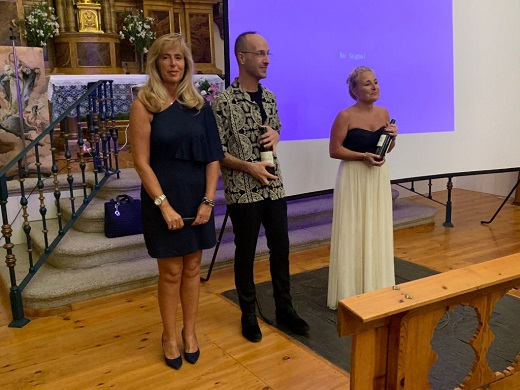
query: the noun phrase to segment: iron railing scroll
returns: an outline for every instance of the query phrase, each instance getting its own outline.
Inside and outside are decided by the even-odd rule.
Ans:
[[[88,84],[86,92],[34,139],[26,141],[26,147],[0,171],[0,208],[2,220],[2,233],[3,247],[6,252],[5,261],[8,268],[10,287],[9,291],[12,316],[10,327],[22,327],[29,322],[24,313],[22,292],[62,239],[109,178],[114,174],[119,180],[118,141],[115,119],[112,80],[102,80]],[[58,228],[56,232],[51,232],[48,227],[49,218],[45,201],[46,194],[53,193]],[[50,140],[51,160],[50,174],[42,170],[40,147],[47,136]],[[44,240],[44,247],[40,256],[36,259],[31,234],[40,223]],[[17,259],[13,249],[18,245],[25,245],[28,258],[28,270],[17,269]],[[16,244],[12,242],[14,220],[20,215],[25,240],[24,244]],[[11,191],[20,197],[20,208],[16,216],[9,215],[7,206]],[[39,201],[38,209],[39,219],[29,217],[29,197],[32,192],[37,192]],[[63,217],[61,189],[66,189],[71,207],[71,218],[66,222]],[[58,165],[60,156],[55,144],[58,124],[60,135],[64,140],[64,159]],[[77,158],[73,157],[73,152],[69,143],[74,131],[77,135]],[[91,167],[94,176],[93,185],[87,183],[87,173]],[[74,191],[78,189],[82,192],[83,201],[78,204]],[[45,180],[52,176],[52,187],[49,192],[45,185]],[[75,115],[76,119],[71,126],[66,118]],[[34,188],[26,188],[29,181],[35,182]],[[66,175],[58,174],[65,169]],[[17,281],[17,274],[22,281]],[[87,149],[84,138],[89,145]],[[29,159],[32,165],[28,166]]]

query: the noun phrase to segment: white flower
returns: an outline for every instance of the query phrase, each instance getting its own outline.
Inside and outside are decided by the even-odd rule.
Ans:
[[[57,18],[54,14],[54,8],[48,6],[47,2],[43,1],[42,2],[33,4],[31,12],[26,15],[24,19],[17,19],[15,23],[23,28],[23,33],[29,46],[46,46],[49,39],[59,34],[59,23],[57,22]]]
[[[124,24],[123,29],[119,34],[122,39],[128,39],[129,42],[133,44],[137,52],[145,54],[155,38],[155,33],[151,31],[153,24],[153,18],[145,17],[143,11],[141,10],[135,13],[126,13],[124,17]]]

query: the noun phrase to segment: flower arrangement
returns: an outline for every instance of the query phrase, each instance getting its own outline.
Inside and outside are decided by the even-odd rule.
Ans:
[[[119,32],[120,39],[128,39],[131,44],[135,47],[136,52],[141,53],[139,54],[147,53],[150,46],[155,39],[155,32],[151,31],[154,21],[153,17],[145,17],[143,11],[139,10],[138,12],[125,12],[123,15],[123,24],[124,22],[123,30]]]
[[[204,98],[207,101],[211,104],[214,102],[216,95],[220,92],[219,89],[218,85],[215,83],[210,83],[206,78],[202,78],[194,82],[195,87]]]
[[[47,41],[55,36],[59,35],[59,25],[57,21],[57,18],[54,13],[54,8],[49,6],[46,2],[42,1],[42,2],[34,4],[31,11],[23,18],[14,20],[14,24],[23,28],[23,34],[27,41],[27,46],[38,47],[43,47],[47,46]]]

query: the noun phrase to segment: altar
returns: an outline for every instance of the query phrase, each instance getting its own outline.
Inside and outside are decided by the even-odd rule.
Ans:
[[[131,104],[134,98],[134,93],[136,88],[145,84],[148,78],[146,74],[131,74],[127,75],[117,74],[101,75],[50,75],[47,89],[48,99],[51,104],[51,121],[56,119],[82,95],[86,92],[88,83],[103,80],[107,80],[112,81],[114,113],[115,115],[124,114],[129,114]],[[224,91],[224,82],[218,75],[202,74],[195,74],[192,79],[195,85],[200,84],[204,80],[218,88],[218,92]],[[81,115],[87,114],[88,105],[86,101],[81,106]],[[75,115],[74,111],[71,115]]]

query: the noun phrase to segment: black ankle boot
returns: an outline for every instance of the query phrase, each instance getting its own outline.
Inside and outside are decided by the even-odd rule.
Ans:
[[[285,309],[276,309],[276,321],[278,326],[282,326],[288,328],[292,332],[299,335],[306,335],[310,329],[310,328],[306,321],[301,318],[296,312],[294,308],[290,307]]]
[[[252,342],[259,342],[262,338],[262,334],[259,327],[256,315],[253,311],[252,313],[242,313],[241,321],[242,329],[242,335],[248,340]]]

